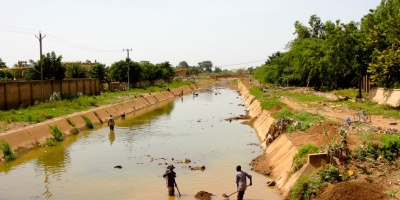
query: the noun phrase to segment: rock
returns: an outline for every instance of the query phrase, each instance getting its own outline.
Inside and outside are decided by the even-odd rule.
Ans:
[[[194,170],[199,170],[204,171],[205,170],[205,166],[203,165],[201,166],[197,166],[193,167],[189,166],[189,169]]]

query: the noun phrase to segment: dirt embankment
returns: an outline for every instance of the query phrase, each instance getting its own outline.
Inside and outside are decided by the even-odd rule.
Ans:
[[[400,123],[393,125],[394,120],[380,116],[372,116],[372,122],[357,125],[345,126],[345,120],[348,116],[353,120],[353,116],[356,112],[344,106],[334,106],[327,104],[319,103],[311,104],[304,104],[296,102],[288,98],[283,98],[280,100],[287,104],[289,109],[294,110],[305,111],[318,114],[324,116],[327,120],[314,124],[311,128],[304,132],[300,131],[288,135],[284,134],[277,138],[268,147],[264,144],[266,140],[266,135],[272,123],[276,120],[271,117],[271,113],[261,110],[259,102],[250,94],[247,89],[248,85],[240,82],[239,86],[243,99],[251,117],[255,118],[253,125],[260,139],[263,143],[260,145],[265,149],[265,154],[254,159],[251,163],[253,170],[265,175],[271,176],[276,182],[276,186],[284,198],[286,198],[290,190],[294,185],[297,179],[304,173],[310,173],[315,167],[304,166],[301,170],[293,174],[290,173],[293,162],[293,157],[300,146],[310,143],[319,146],[323,149],[331,142],[340,139],[339,130],[343,125],[348,133],[347,139],[349,148],[354,152],[360,144],[360,139],[357,132],[361,130],[369,130],[375,127],[381,127],[384,129],[400,129]],[[357,161],[352,161],[345,164],[342,168],[355,173],[351,177],[351,181],[342,182],[329,185],[323,189],[324,192],[313,199],[389,199],[388,191],[397,190],[396,185],[400,183],[400,176],[398,170],[395,166],[389,166],[383,163],[377,165],[369,164],[357,163]],[[371,170],[366,174],[359,172],[367,169]],[[281,109],[278,105],[272,112],[277,111]]]

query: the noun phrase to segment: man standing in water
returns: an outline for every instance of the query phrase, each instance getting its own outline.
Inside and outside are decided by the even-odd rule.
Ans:
[[[243,200],[244,195],[247,185],[247,181],[246,177],[249,178],[250,182],[249,186],[253,185],[252,184],[252,176],[245,172],[241,170],[241,166],[239,164],[236,168],[237,173],[236,174],[236,181],[238,194],[237,197],[238,200]]]
[[[115,123],[112,115],[110,115],[110,118],[108,120],[108,125],[110,128],[110,130],[114,130]]]
[[[166,183],[168,190],[169,197],[170,196],[174,196],[174,187],[176,183],[175,182],[176,173],[172,170],[175,168],[171,163],[167,168],[166,172],[163,175],[164,178],[166,178]]]

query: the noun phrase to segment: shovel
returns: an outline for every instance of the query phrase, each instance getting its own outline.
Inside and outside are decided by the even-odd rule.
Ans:
[[[180,198],[181,195],[178,187],[176,183],[176,180],[175,182],[175,186],[177,189],[179,196]]]
[[[239,191],[236,191],[230,194],[231,195],[226,195],[225,193],[222,195],[223,197],[228,198],[232,195],[238,192]],[[248,188],[250,185],[247,185]]]
[[[232,195],[238,192],[238,191],[234,192],[229,195],[226,195],[225,193],[222,195],[223,197],[228,198]]]

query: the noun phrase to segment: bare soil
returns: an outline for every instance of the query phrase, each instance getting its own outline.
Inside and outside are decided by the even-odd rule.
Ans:
[[[195,196],[196,199],[201,200],[210,200],[213,198],[210,198],[214,195],[213,194],[205,191],[199,191]]]
[[[353,115],[357,112],[346,107],[345,105],[337,106],[327,103],[300,103],[286,97],[282,97],[281,101],[288,105],[288,109],[292,110],[305,111],[318,114],[324,116],[326,120],[315,124],[305,132],[299,131],[286,135],[294,145],[298,147],[304,144],[310,143],[325,148],[328,143],[340,139],[339,128],[342,127],[348,132],[348,136],[347,140],[350,150],[354,151],[361,143],[360,138],[357,132],[361,130],[368,130],[380,127],[383,129],[400,129],[400,122],[396,125],[390,125],[390,123],[399,121],[391,118],[385,118],[382,116],[372,116],[372,121],[367,123],[354,122]],[[392,190],[399,190],[400,180],[400,170],[395,166],[388,166],[384,160],[376,162],[376,164],[362,163],[355,160],[351,160],[345,163],[341,163],[341,168],[350,171],[354,172],[350,181],[331,184],[327,187],[323,189],[323,193],[317,195],[314,199],[360,200],[365,199],[390,199],[388,193]],[[265,156],[257,156],[251,163],[253,170],[268,176],[271,172],[271,165],[265,162]],[[351,117],[352,123],[350,126],[346,126],[345,119]],[[281,109],[279,106],[271,110],[272,113],[276,112]],[[394,198],[400,198],[399,194]],[[317,95],[323,95],[322,92]],[[369,173],[365,173],[368,169]]]

